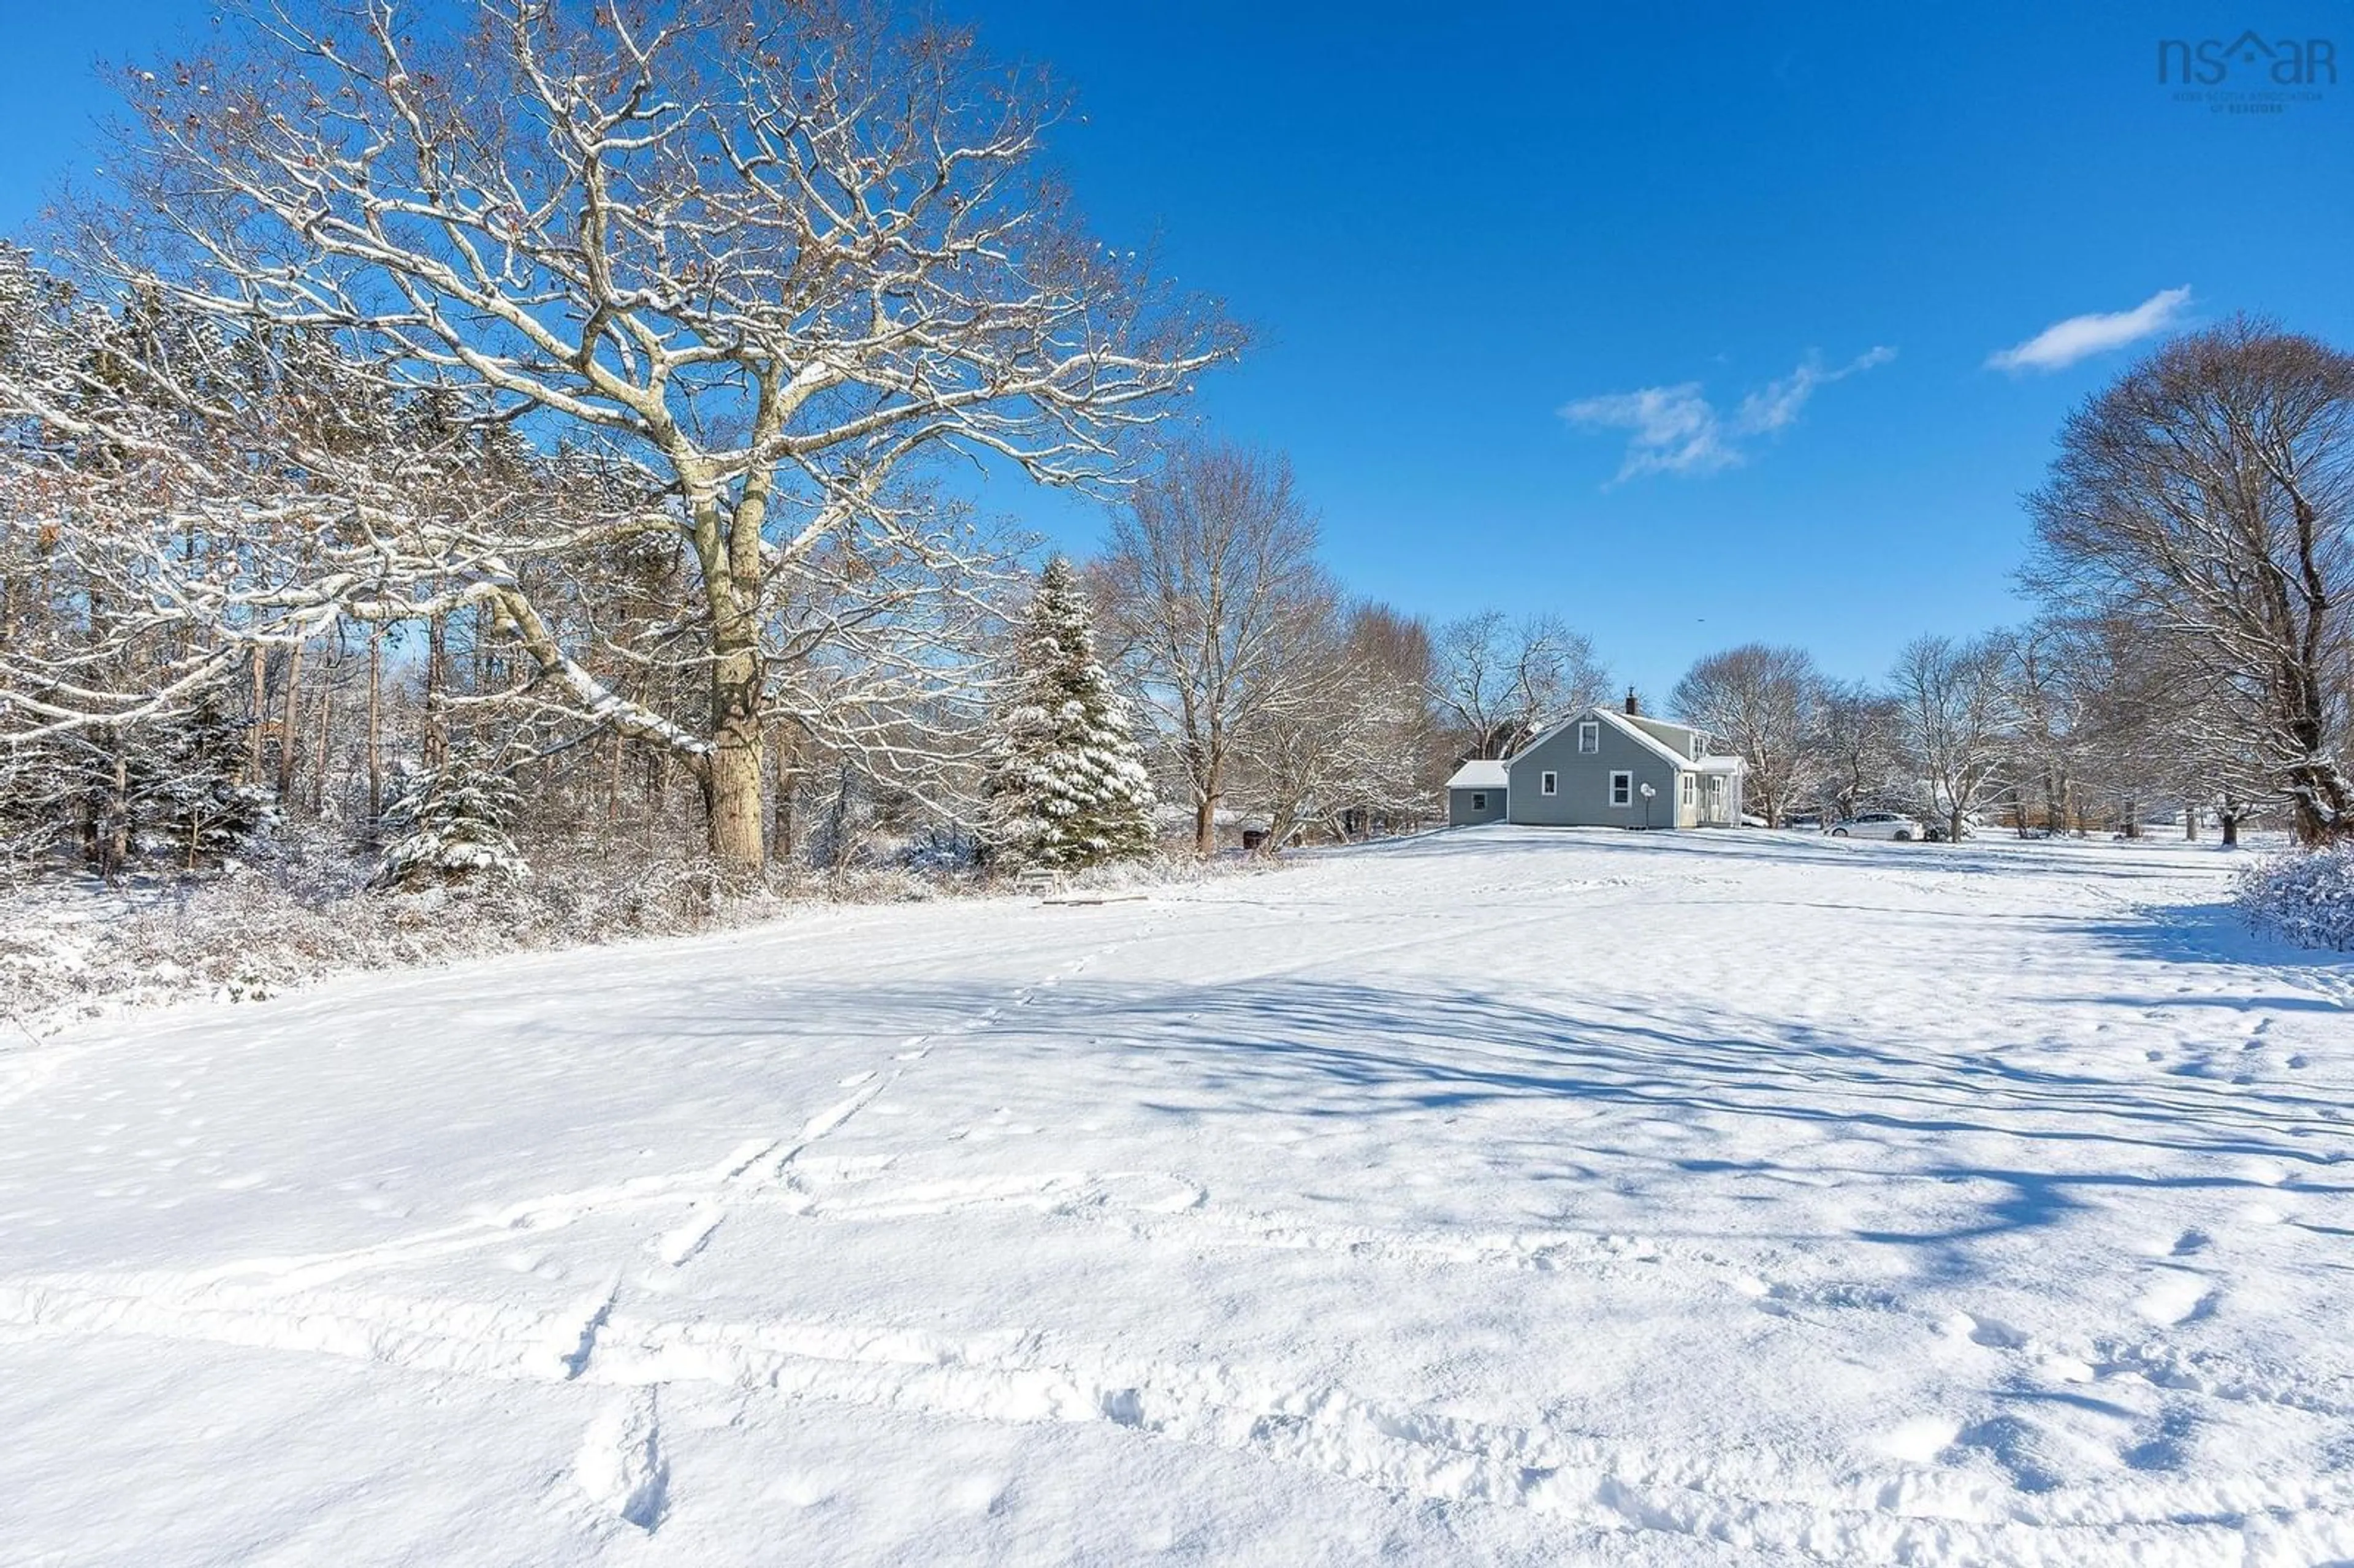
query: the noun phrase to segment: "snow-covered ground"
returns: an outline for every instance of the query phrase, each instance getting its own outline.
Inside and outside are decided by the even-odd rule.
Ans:
[[[0,1056],[0,1556],[13,1563],[261,1564],[1485,1562],[2307,1564],[2354,1554],[2354,971],[2243,937],[2214,907],[2233,857],[2180,845],[1849,843],[1766,833],[1652,836],[1487,828],[1326,855],[1289,872],[1093,906],[1018,900],[812,911],[760,930],[335,983],[265,1005],[186,1007]]]

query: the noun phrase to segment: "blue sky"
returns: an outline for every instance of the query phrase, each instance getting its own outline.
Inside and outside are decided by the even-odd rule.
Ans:
[[[1354,590],[1439,620],[1482,607],[1558,611],[1589,632],[1622,675],[1660,694],[1698,653],[1753,638],[1805,644],[1836,674],[1872,676],[1917,631],[1968,632],[2021,616],[2009,579],[2024,545],[2019,494],[2038,482],[2060,418],[2131,357],[2131,346],[2009,371],[1988,362],[2069,317],[2142,312],[2094,340],[2250,310],[2354,344],[2354,11],[2338,5],[2157,5],[1959,15],[1959,8],[1682,6],[1665,18],[1603,5],[1339,6],[952,0],[999,53],[1050,61],[1079,92],[1084,119],[1060,129],[1055,150],[1101,232],[1125,244],[1157,238],[1167,267],[1254,324],[1260,345],[1206,387],[1203,411],[1221,434],[1288,451],[1323,519],[1329,561]],[[118,0],[104,7],[43,7],[16,23],[0,66],[0,228],[24,223],[67,165],[90,166],[88,124],[107,104],[99,60],[157,54],[206,27],[202,6]],[[2345,83],[2277,114],[2223,114],[2157,82],[2159,39],[2231,38],[2248,28],[2340,44]],[[1084,551],[1099,524],[1083,505],[1010,489],[989,498]]]

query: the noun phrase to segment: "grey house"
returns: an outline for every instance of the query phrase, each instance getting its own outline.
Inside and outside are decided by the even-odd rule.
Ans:
[[[1453,826],[1498,819],[1530,825],[1685,828],[1738,825],[1742,809],[1742,764],[1738,758],[1709,753],[1703,731],[1598,705],[1537,736],[1504,761],[1469,761],[1448,782],[1449,821]]]

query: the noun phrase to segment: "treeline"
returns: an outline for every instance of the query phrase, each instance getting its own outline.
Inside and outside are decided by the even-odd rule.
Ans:
[[[893,858],[966,863],[1011,843],[1006,801],[1066,809],[1043,756],[1078,746],[1089,769],[1147,770],[1156,829],[1205,852],[1253,827],[1272,844],[1415,826],[1463,757],[1500,755],[1612,687],[1591,641],[1553,620],[1477,616],[1434,630],[1398,608],[1353,601],[1320,562],[1315,515],[1280,458],[1168,435],[1197,380],[1244,344],[1225,312],[1086,232],[1040,158],[1057,100],[1036,77],[1000,70],[964,35],[876,13],[689,0],[657,37],[635,37],[619,13],[478,7],[462,71],[431,66],[456,38],[366,11],[313,37],[297,16],[226,24],[211,53],[126,80],[129,119],[109,158],[111,201],[82,206],[36,257],[0,251],[0,846],[18,863],[207,866],[275,835],[340,846],[394,883],[577,859],[699,861],[737,887]],[[2056,826],[2124,816],[2158,799],[2285,812],[2307,843],[2347,834],[2349,503],[2354,375],[2342,353],[2259,323],[2237,322],[2169,344],[2070,419],[2050,482],[2031,500],[2040,546],[2025,573],[2047,613],[2024,631],[1913,645],[1880,688],[1834,687],[1793,652],[1740,648],[1702,662],[1677,689],[1678,710],[1745,754],[1763,813],[1884,803]],[[1067,733],[1039,702],[1034,540],[960,502],[950,476],[979,463],[1110,501],[1108,544],[1078,575],[1091,627],[1059,679],[1092,717]]]
[[[2275,814],[2306,847],[2354,838],[2354,789],[2349,754],[2354,691],[2354,355],[2244,317],[2169,341],[2068,418],[2048,480],[2026,500],[2036,545],[2020,577],[2042,607],[2031,624],[1964,640],[1926,637],[1909,645],[1878,687],[1841,686],[1820,679],[1803,651],[1746,647],[1702,660],[1677,687],[1675,705],[1749,758],[1750,798],[1768,817],[1793,810],[1902,806],[1939,815],[1951,833],[1981,816],[2025,830],[2136,829],[2156,807],[2218,819],[2228,842],[2252,816]]]

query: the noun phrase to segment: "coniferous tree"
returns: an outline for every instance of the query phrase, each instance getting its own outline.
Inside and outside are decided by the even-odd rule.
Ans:
[[[272,823],[279,806],[270,789],[243,783],[241,774],[246,754],[248,723],[233,711],[226,687],[217,685],[201,692],[187,711],[145,727],[129,765],[131,805],[137,821],[167,832],[186,870],[234,853]]]
[[[1068,870],[1148,854],[1155,845],[1154,791],[1133,735],[1126,705],[1095,654],[1089,603],[1076,573],[1059,556],[1046,565],[1020,634],[1013,692],[997,716],[989,753],[987,842],[992,858],[1002,865]]]
[[[412,889],[482,874],[519,882],[528,872],[509,832],[517,808],[517,793],[509,775],[456,752],[438,767],[408,767],[382,819],[387,842],[376,880],[378,886]]]

